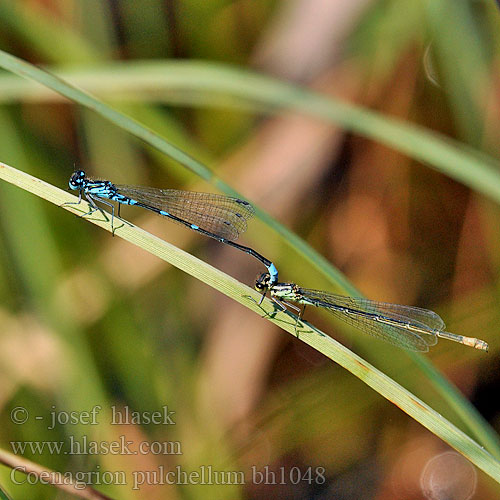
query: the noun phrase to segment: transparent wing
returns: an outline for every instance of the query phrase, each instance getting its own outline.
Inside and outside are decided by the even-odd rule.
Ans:
[[[196,225],[203,229],[233,241],[237,239],[239,235],[247,229],[247,222],[254,214],[254,207],[245,201],[237,198],[217,194],[167,189],[162,189],[124,185],[116,185],[116,189],[120,193],[139,202],[167,212],[179,218]]]
[[[422,308],[386,303],[328,293],[322,291],[306,289],[300,289],[300,293],[318,307],[323,307],[340,319],[368,334],[386,341],[396,346],[415,351],[427,351],[429,346],[437,343],[436,331],[442,331],[445,327],[443,320],[435,312]],[[384,318],[401,324],[401,326],[384,323]],[[418,332],[407,329],[406,324],[418,330]]]
[[[410,323],[422,329],[435,330],[441,331],[445,329],[445,323],[439,315],[432,311],[427,309],[411,306],[402,305],[373,301],[369,299],[357,298],[335,294],[317,290],[299,288],[300,293],[312,299],[331,304],[367,312],[374,314],[382,314],[404,323]]]

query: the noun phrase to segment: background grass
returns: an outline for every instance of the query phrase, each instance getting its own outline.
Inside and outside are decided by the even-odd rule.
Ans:
[[[72,65],[75,74],[94,76],[99,91],[96,63],[111,76],[118,58],[133,71],[137,60],[165,58],[207,59],[205,65],[170,65],[180,79],[169,89],[155,78],[156,64],[142,66],[144,91],[122,75],[111,79],[113,103],[204,163],[252,201],[265,208],[343,270],[371,298],[418,304],[439,310],[456,332],[483,338],[493,347],[489,357],[443,341],[429,356],[495,425],[496,350],[498,185],[495,80],[498,16],[493,3],[376,2],[351,15],[352,23],[339,24],[338,12],[317,12],[308,25],[305,14],[295,18],[281,3],[182,2],[166,10],[161,2],[74,5],[18,3],[2,1],[3,49],[38,63]],[[313,494],[338,495],[359,485],[368,497],[399,494],[404,498],[421,494],[420,478],[427,462],[446,448],[349,376],[295,342],[282,338],[195,282],[13,188],[1,184],[0,292],[4,301],[2,347],[5,378],[2,440],[65,440],[70,435],[97,434],[103,440],[124,432],[135,440],[179,440],[184,448],[182,456],[142,456],[130,461],[121,456],[30,456],[36,461],[58,470],[141,470],[164,465],[195,470],[202,465],[245,471],[268,466],[275,471],[324,466],[327,480],[322,485],[303,482],[293,495],[306,498]],[[75,165],[119,182],[209,190],[178,165],[87,110],[34,95],[20,85],[0,100],[2,160],[63,187]],[[418,137],[393,120],[372,121],[375,117],[339,103],[331,118],[344,127],[336,130],[323,122],[330,111],[322,100],[312,104],[302,92],[290,95],[294,108],[321,116],[322,123],[290,114],[268,115],[289,102],[254,99],[260,88],[250,74],[236,68],[222,74],[214,61],[259,68],[284,80],[305,82],[320,91],[434,131]],[[149,412],[166,404],[177,412],[176,427],[147,425],[126,427],[63,425],[50,432],[38,420],[14,427],[9,411],[19,405],[46,417],[54,406],[62,411],[90,409],[97,401]],[[424,378],[404,353],[362,338],[314,315],[314,319],[451,419],[457,418],[436,388],[441,382],[435,373]],[[313,255],[294,238],[283,239],[255,221],[244,239],[277,263],[282,277],[310,287],[334,289],[331,280],[346,288],[323,264],[312,266]],[[193,252],[249,284],[260,269],[247,259],[162,221],[137,213],[137,223],[181,246],[197,242]],[[210,488],[212,496],[233,498],[289,494],[291,485],[249,485]],[[344,134],[348,130],[375,138],[463,182],[465,187],[361,136]],[[159,495],[206,496],[206,487],[151,487]],[[51,499],[54,490],[46,486],[17,487],[16,495]],[[494,497],[495,484],[479,474],[479,494]],[[129,488],[102,487],[120,498],[141,498]],[[449,148],[442,142],[442,134],[456,139]],[[433,65],[425,65],[424,54],[431,52]],[[486,429],[476,415],[476,428]]]

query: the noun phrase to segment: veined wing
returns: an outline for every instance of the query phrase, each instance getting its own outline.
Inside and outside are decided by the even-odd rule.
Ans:
[[[299,291],[306,296],[326,303],[368,312],[374,314],[381,314],[404,323],[410,323],[422,329],[429,330],[436,330],[441,331],[445,329],[445,324],[441,317],[433,311],[419,307],[380,302],[374,301],[369,299],[352,297],[315,290],[299,288]]]
[[[203,229],[233,241],[237,239],[239,235],[247,229],[247,222],[255,213],[252,205],[243,200],[225,195],[168,189],[161,189],[146,187],[139,187],[124,185],[115,185],[118,192],[141,203],[155,207],[188,222],[196,225]]]
[[[408,306],[372,301],[368,299],[355,298],[316,290],[300,289],[300,293],[311,301],[316,306],[325,308],[337,317],[366,333],[408,350],[421,351],[427,351],[429,346],[437,343],[437,337],[435,331],[444,331],[445,325],[439,315],[429,310],[412,306]]]

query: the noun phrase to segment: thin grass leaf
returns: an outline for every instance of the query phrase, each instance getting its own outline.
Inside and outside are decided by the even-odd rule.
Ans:
[[[343,367],[402,410],[467,458],[480,469],[500,483],[500,463],[495,458],[476,442],[425,403],[360,357],[318,329],[304,322],[307,328],[300,333],[301,340]],[[254,290],[191,255],[131,224],[126,223],[114,234],[138,246],[205,283],[270,321],[289,333],[295,336],[295,318],[290,313],[277,310],[275,304],[267,299],[259,306],[260,295]],[[81,214],[86,208],[86,202],[81,205],[66,205],[77,201],[76,197],[62,190],[0,162],[0,178],[59,206],[75,214]],[[110,220],[106,221],[101,214],[94,214],[89,221],[111,232]]]
[[[11,500],[13,499],[9,496],[8,495],[0,485],[0,500]]]
[[[433,165],[437,169],[454,174],[454,178],[469,182],[470,186],[500,202],[500,173],[496,171],[499,163],[484,155],[461,148],[421,129],[365,111],[348,104],[332,100],[294,86],[241,70],[208,66],[202,63],[171,63],[169,76],[176,85],[190,84],[191,88],[214,89],[222,93],[231,91],[242,98],[251,96],[278,107],[287,107],[336,123],[340,123],[347,128],[395,147]],[[92,110],[124,130],[141,139],[151,146],[174,159],[226,193],[240,197],[242,196],[215,176],[208,168],[164,139],[153,131],[127,116],[111,108],[83,91],[72,86],[57,77],[5,52],[0,51],[0,66],[21,76],[31,79]],[[428,360],[412,353],[407,353],[426,375],[442,396],[461,418],[474,435],[497,456],[500,457],[500,441],[496,434],[472,406],[433,366]],[[304,241],[260,209],[256,209],[256,214],[274,230],[315,268],[350,295],[361,296],[341,273]],[[475,167],[477,171],[468,172]],[[205,79],[200,84],[199,78]]]
[[[63,476],[63,481],[59,476],[57,472],[40,465],[10,452],[0,449],[0,463],[12,469],[17,474],[29,474],[37,477],[41,484],[51,484],[58,489],[66,492],[75,497],[82,498],[89,500],[113,500],[113,499],[88,485],[80,481],[73,481]],[[10,497],[0,497],[0,499],[4,498],[10,500]]]
[[[297,111],[323,120],[396,149],[500,203],[500,162],[494,158],[441,134],[407,122],[376,113],[358,106],[243,69],[220,64],[195,61],[159,61],[155,62],[107,62],[105,67],[96,66],[88,68],[56,71],[59,77],[107,99],[152,100],[184,105],[240,107],[260,112],[274,113],[284,109]],[[20,82],[10,77],[2,77],[0,81],[0,102],[25,99],[38,102],[56,99],[54,94],[40,87]],[[44,84],[50,89],[83,105],[89,105],[68,92],[62,81],[51,83],[33,72],[22,70],[23,61],[0,51],[0,66]],[[108,117],[116,124],[181,162],[183,158],[163,150],[158,144],[149,142],[147,136],[140,134],[132,127],[96,106],[94,110]],[[213,174],[204,166],[196,162],[186,165],[207,181],[213,179]]]

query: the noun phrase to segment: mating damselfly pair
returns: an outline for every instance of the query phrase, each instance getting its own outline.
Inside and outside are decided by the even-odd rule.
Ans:
[[[78,170],[70,177],[69,188],[79,191],[79,202],[84,195],[91,207],[87,215],[102,209],[96,205],[96,200],[111,207],[111,225],[114,232],[114,205],[107,200],[118,202],[118,218],[122,204],[141,207],[185,226],[192,230],[238,249],[254,257],[267,267],[268,272],[263,274],[256,280],[255,287],[262,295],[261,303],[267,292],[283,310],[287,300],[299,303],[302,307],[297,318],[297,323],[302,317],[306,306],[311,305],[325,309],[363,332],[407,350],[425,352],[441,337],[481,350],[488,351],[488,344],[481,340],[446,332],[444,322],[435,312],[422,308],[385,303],[339,295],[317,290],[306,289],[292,283],[278,283],[278,270],[271,261],[251,248],[236,243],[239,234],[246,230],[247,222],[254,214],[254,208],[247,202],[237,198],[215,194],[115,184],[107,180],[98,180],[87,177],[83,170]]]

